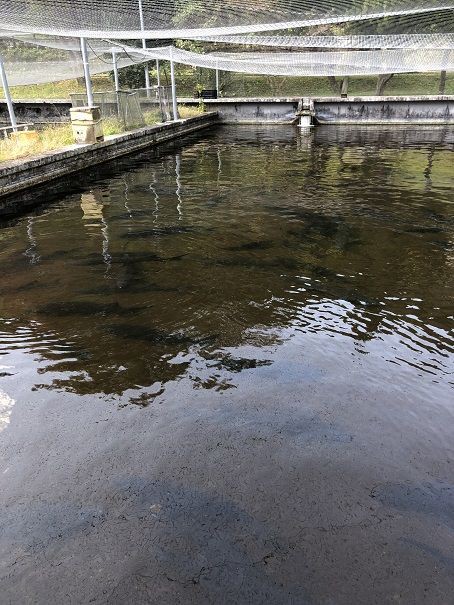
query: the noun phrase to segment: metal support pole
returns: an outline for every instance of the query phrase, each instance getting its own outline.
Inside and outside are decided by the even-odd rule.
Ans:
[[[2,57],[0,55],[0,74],[1,82],[4,92],[11,124],[14,131],[17,131],[17,123],[13,104],[10,92]]]
[[[149,95],[150,83],[150,78],[149,74],[148,63],[146,63],[144,67],[145,81],[145,86],[147,90],[147,96]],[[139,10],[140,23],[141,31],[145,30],[142,0],[138,0]],[[147,48],[147,43],[145,37],[142,40],[142,47],[145,51]]]
[[[94,100],[91,80],[90,75],[89,63],[87,47],[85,38],[81,37],[80,42],[83,63],[85,82],[86,86],[87,98],[87,103],[89,107],[94,107]]]
[[[159,59],[156,60],[157,78],[157,86],[160,87],[161,85],[160,68],[160,64]]]
[[[115,87],[115,91],[118,92],[120,88],[119,83],[118,65],[117,61],[116,50],[112,48],[112,58],[114,77]]]
[[[170,49],[170,68],[171,76],[172,98],[173,116],[175,121],[179,119],[177,100],[176,86],[175,73],[173,57],[173,46]]]
[[[114,77],[116,97],[117,107],[117,115],[121,122],[126,130],[126,120],[124,112],[124,108],[120,101],[120,92],[119,77],[117,57],[117,50],[112,47],[112,58]]]

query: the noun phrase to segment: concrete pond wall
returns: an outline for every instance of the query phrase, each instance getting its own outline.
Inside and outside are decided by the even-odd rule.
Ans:
[[[338,97],[317,98],[313,99],[316,124],[454,124],[454,96],[423,96],[421,97],[351,97],[343,99]],[[223,123],[294,123],[300,98],[262,98],[258,99],[236,98],[231,99],[205,100],[206,109],[217,111]],[[196,102],[190,99],[181,99],[184,103],[191,104]]]
[[[344,99],[332,98],[315,100],[316,121],[321,124],[454,124],[454,97],[450,96],[428,97],[423,96],[419,97],[353,97]]]
[[[454,124],[454,96],[412,96],[382,97],[349,97],[344,99],[337,97],[322,97],[313,99],[316,123],[328,124]],[[300,98],[271,98],[222,98],[215,100],[204,100],[206,110],[217,112],[224,123],[292,123],[295,119]],[[19,122],[41,124],[69,121],[70,101],[61,100],[49,101],[20,101],[14,101]],[[0,101],[0,122],[8,123],[6,103]],[[180,98],[179,102],[192,106],[198,105],[200,100],[191,98]]]
[[[14,215],[20,212],[23,205],[32,205],[35,188],[75,173],[86,168],[100,164],[122,156],[184,136],[196,131],[214,126],[218,123],[219,119],[215,111],[197,117],[140,129],[128,133],[106,137],[106,141],[90,145],[72,145],[59,151],[51,152],[32,158],[24,160],[17,160],[0,164],[0,216]],[[31,192],[29,196],[22,195],[26,191]]]

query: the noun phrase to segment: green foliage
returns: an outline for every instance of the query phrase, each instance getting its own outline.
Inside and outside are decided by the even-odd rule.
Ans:
[[[28,62],[35,62],[52,61],[67,60],[72,53],[69,51],[23,43],[13,39],[5,38],[0,40],[0,53],[5,61]]]
[[[137,64],[126,67],[119,69],[119,81],[120,89],[126,90],[130,89],[145,88],[145,75],[144,70],[145,68],[144,64]],[[112,71],[110,74],[111,81],[114,82],[114,75]]]

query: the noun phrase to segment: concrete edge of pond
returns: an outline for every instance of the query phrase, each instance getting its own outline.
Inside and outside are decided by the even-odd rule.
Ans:
[[[318,123],[343,124],[411,124],[454,124],[454,95],[444,95],[358,96],[351,95],[344,99],[339,96],[321,97],[311,97],[314,104],[315,117]],[[288,124],[294,121],[300,97],[278,96],[274,97],[222,97],[218,99],[209,99],[204,101],[207,111],[218,111],[220,119],[223,123],[265,124]],[[67,122],[70,118],[71,101],[62,99],[47,100],[15,100],[16,112],[19,120],[24,123],[30,122],[38,125]],[[191,106],[199,105],[200,99],[180,97],[179,103]],[[6,104],[0,100],[0,121],[8,122]]]
[[[352,125],[454,125],[454,95],[424,95],[422,96],[376,96],[364,97],[350,96],[346,98],[334,97],[312,97],[315,124]],[[218,112],[221,122],[229,124],[290,124],[294,122],[298,108],[299,98],[295,97],[267,98],[230,98],[210,99],[204,100],[205,108]],[[179,102],[190,106],[197,105],[198,100],[182,98]]]
[[[59,178],[131,153],[148,147],[157,145],[208,127],[218,122],[218,113],[210,112],[202,115],[173,122],[143,128],[117,135],[107,136],[104,142],[88,145],[72,145],[56,151],[50,152],[30,158],[3,163],[0,167],[0,199],[9,198],[16,194]],[[4,208],[0,207],[0,214],[5,214]],[[14,205],[8,204],[10,210]]]

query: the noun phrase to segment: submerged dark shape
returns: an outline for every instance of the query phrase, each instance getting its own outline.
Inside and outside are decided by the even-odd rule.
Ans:
[[[229,251],[238,252],[247,251],[262,250],[266,250],[272,248],[276,243],[271,240],[259,240],[245,243],[240,245],[234,246],[225,247],[224,249]]]
[[[75,301],[73,302],[57,302],[48,304],[37,308],[37,314],[48,315],[62,317],[77,315],[85,316],[94,315],[129,315],[138,311],[145,309],[146,307],[125,308],[117,303],[99,303]]]
[[[80,251],[74,247],[70,249],[60,249],[53,252],[45,255],[41,257],[41,261],[53,261],[65,258],[73,258]]]
[[[141,230],[137,230],[125,233],[121,237],[125,239],[138,239],[156,237],[168,236],[181,234],[194,232],[194,228],[185,226],[170,226],[168,227],[158,227],[150,229]]]
[[[244,370],[254,369],[259,367],[263,367],[272,365],[272,360],[262,360],[240,357],[235,357],[228,355],[227,356],[223,356],[215,361],[209,366],[212,368],[224,369],[236,373],[242,372]],[[214,355],[211,359],[215,360]]]
[[[141,325],[118,324],[114,324],[105,327],[105,330],[114,335],[122,338],[147,342],[154,344],[181,345],[189,345],[198,343],[196,339],[180,333],[167,333],[160,330]]]
[[[405,230],[406,233],[425,234],[435,234],[442,233],[444,229],[437,227],[413,227]]]
[[[158,391],[151,393],[146,392],[142,393],[136,397],[131,397],[129,400],[129,404],[135,405],[139,407],[143,407],[144,408],[149,406],[157,397],[165,393],[165,388],[163,387],[158,390]]]
[[[110,265],[131,265],[147,262],[161,262],[178,261],[188,255],[186,253],[168,257],[161,256],[157,254],[148,252],[146,253],[125,253],[118,255],[113,255],[109,260]],[[95,266],[105,264],[105,258],[100,254],[91,254],[87,259],[81,263],[84,266]]]
[[[211,260],[210,263],[217,265],[229,266],[269,270],[270,269],[277,269],[296,270],[301,267],[301,263],[296,259],[288,257],[277,257],[271,260],[260,260],[249,257],[247,258],[224,258]]]
[[[293,220],[288,231],[291,235],[300,236],[310,231],[314,231],[319,235],[326,237],[331,237],[335,235],[338,230],[341,223],[343,223],[343,219],[335,215],[326,216],[321,213],[302,208],[280,207],[271,209],[287,218]],[[295,219],[304,225],[295,225]]]

